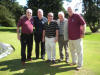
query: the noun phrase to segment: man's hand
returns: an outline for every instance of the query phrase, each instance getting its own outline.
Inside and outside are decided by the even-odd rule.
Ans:
[[[84,38],[85,33],[84,35],[83,33],[80,37],[80,38]]]
[[[55,42],[59,41],[58,40],[58,30],[56,30],[56,35]]]
[[[59,41],[58,40],[57,36],[55,39],[55,42]]]
[[[82,29],[83,33],[80,37],[80,38],[84,38],[86,28],[86,24],[84,25],[82,25]]]
[[[42,42],[45,42],[45,30],[43,30],[43,33]]]
[[[45,42],[44,38],[43,37],[42,42]]]
[[[20,40],[20,35],[17,36],[18,40]]]

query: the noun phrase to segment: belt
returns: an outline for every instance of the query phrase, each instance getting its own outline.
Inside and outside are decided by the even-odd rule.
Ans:
[[[45,36],[48,38],[54,38],[56,36]]]
[[[32,35],[34,33],[25,34],[27,33],[20,33],[23,35]]]
[[[61,36],[65,36],[63,35],[58,35]]]

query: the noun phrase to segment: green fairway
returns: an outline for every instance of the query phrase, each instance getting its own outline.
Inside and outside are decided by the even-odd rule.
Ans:
[[[100,75],[100,34],[99,32],[95,33],[91,33],[88,27],[87,30],[84,40],[83,38],[84,42],[84,64],[82,70],[78,71],[75,70],[75,67],[77,66],[69,66],[69,64],[66,64],[64,61],[59,63],[58,61],[56,64],[51,64],[46,62],[40,59],[38,60],[33,59],[35,58],[35,44],[33,45],[33,49],[32,56],[33,60],[25,63],[27,64],[24,66],[23,67],[20,61],[20,56],[21,58],[20,54],[21,50],[20,52],[20,42],[21,41],[17,40],[16,27],[0,27],[0,42],[11,44],[15,47],[15,52],[14,52],[6,57],[1,59],[0,60],[0,75]],[[56,58],[59,59],[59,54],[58,43],[56,46]],[[70,57],[70,64],[71,62],[71,55]],[[69,53],[70,55],[70,50]],[[47,54],[46,57],[47,59]]]

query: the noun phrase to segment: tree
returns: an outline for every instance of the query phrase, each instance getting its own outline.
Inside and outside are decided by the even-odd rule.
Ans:
[[[89,25],[91,31],[93,32],[97,32],[100,27],[100,0],[83,0],[84,8],[83,12],[84,10],[84,16],[88,25]]]
[[[24,14],[24,7],[22,7],[22,6],[18,4],[19,3],[15,1],[17,0],[0,0],[0,24],[4,25],[5,26],[15,26],[16,22],[18,22],[18,20],[20,17],[20,16]]]
[[[12,12],[13,15],[16,21],[17,22],[19,18],[24,12],[24,8],[20,5],[19,6],[18,2],[15,1],[17,0],[1,0],[0,3],[0,4],[4,6],[11,12]]]
[[[44,17],[45,15],[46,17],[48,12],[53,12],[56,19],[57,17],[57,15],[59,11],[64,10],[63,6],[62,8],[63,0],[28,0],[27,3],[29,9],[30,7],[33,11],[33,15],[37,15],[37,11],[39,8],[43,9],[44,13]]]
[[[0,24],[4,25],[2,26],[8,26],[6,27],[11,26],[16,26],[14,17],[10,11],[4,6],[0,5]]]

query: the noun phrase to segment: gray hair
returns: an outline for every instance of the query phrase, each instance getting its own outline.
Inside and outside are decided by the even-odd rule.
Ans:
[[[64,17],[65,16],[63,11],[59,11],[61,12],[58,12],[58,16],[60,14]]]
[[[31,9],[27,9],[26,12],[30,12],[32,15],[32,10]]]
[[[55,15],[51,12],[50,12],[47,14],[53,16]]]
[[[39,10],[42,14],[43,16],[43,10],[42,9],[38,9],[38,12]]]

